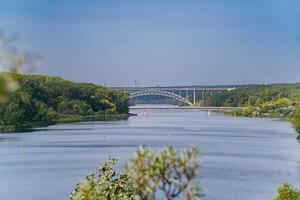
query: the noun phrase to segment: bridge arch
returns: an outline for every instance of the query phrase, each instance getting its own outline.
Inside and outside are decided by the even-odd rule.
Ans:
[[[129,99],[130,97],[130,99],[142,96],[152,95],[168,97],[179,101],[183,103],[185,103],[189,105],[194,105],[189,100],[183,97],[172,92],[161,90],[139,90],[141,91],[137,91],[130,93]]]

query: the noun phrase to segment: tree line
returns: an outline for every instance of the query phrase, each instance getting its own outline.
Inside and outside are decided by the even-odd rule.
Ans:
[[[0,124],[3,128],[4,131],[9,129],[16,130],[21,130],[34,124],[41,124],[46,125],[55,123],[65,119],[83,119],[84,116],[98,116],[112,114],[128,114],[128,93],[121,91],[112,90],[108,88],[88,83],[77,83],[65,80],[61,78],[38,75],[32,75],[14,74],[14,79],[18,84],[18,89],[7,94],[7,100],[0,103]],[[12,75],[9,73],[1,73],[1,77],[10,76]],[[8,87],[8,83],[2,83],[2,87]]]
[[[227,92],[215,92],[210,95],[206,95],[204,99],[203,104],[207,106],[216,106],[241,107],[246,105],[259,106],[264,103],[271,101],[277,100],[281,98],[287,98],[295,102],[299,100],[300,96],[300,84],[280,84],[262,85],[258,85],[238,86],[236,90],[234,90]]]
[[[294,84],[280,84],[262,85],[258,85],[240,86],[235,90],[227,92],[216,92],[211,95],[206,96],[203,101],[202,104],[206,106],[218,106],[239,107],[243,107],[243,109],[238,111],[228,111],[229,114],[235,115],[255,117],[279,117],[288,119],[292,122],[298,133],[300,133],[300,86],[299,82]]]

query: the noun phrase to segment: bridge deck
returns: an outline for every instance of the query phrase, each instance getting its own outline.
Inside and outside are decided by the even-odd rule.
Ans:
[[[197,100],[197,97],[201,96],[202,101],[205,97],[205,93],[209,92],[211,96],[214,91],[218,92],[221,91],[228,92],[232,90],[235,90],[237,88],[221,87],[192,87],[194,86],[186,87],[181,87],[177,86],[179,87],[117,87],[111,88],[117,90],[121,90],[129,92],[130,94],[129,98],[136,98],[136,97],[153,95],[156,96],[163,96],[175,99],[185,104],[190,105],[195,105]],[[190,99],[190,94],[192,90],[192,102]],[[197,95],[200,91],[202,95]],[[182,90],[184,93],[186,94],[182,94]]]
[[[154,90],[159,91],[157,90],[172,91],[181,91],[185,90],[190,91],[226,91],[230,91],[235,89],[237,88],[222,87],[218,88],[218,87],[182,87],[111,87],[111,89],[119,90],[132,91],[150,90]]]
[[[130,109],[141,109],[145,110],[158,109],[189,109],[206,110],[210,110],[212,111],[217,110],[215,111],[222,110],[240,110],[244,107],[204,107],[190,106],[186,106],[170,107],[154,107],[138,106],[132,106],[134,107],[130,107]]]

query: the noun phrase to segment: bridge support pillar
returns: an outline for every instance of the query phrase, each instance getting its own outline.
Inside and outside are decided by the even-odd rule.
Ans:
[[[188,90],[186,90],[186,98],[188,101]]]
[[[193,103],[195,106],[196,102],[196,90],[194,88],[193,93]]]

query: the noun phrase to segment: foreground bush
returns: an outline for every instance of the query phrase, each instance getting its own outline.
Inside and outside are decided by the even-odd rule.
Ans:
[[[278,191],[278,196],[273,200],[300,200],[300,191],[295,188],[292,186],[286,183],[284,184],[280,187],[279,188],[277,191]]]
[[[145,149],[141,147],[137,152],[136,156],[128,162],[124,170],[124,172],[120,173],[115,172],[116,159],[110,159],[95,173],[87,176],[82,182],[78,184],[74,192],[71,193],[70,200],[149,200],[164,199],[168,200],[183,199],[190,200],[195,199],[199,199],[200,195],[200,191],[194,181],[197,176],[197,172],[199,165],[199,150],[195,147],[191,147],[187,150],[177,151],[173,147],[169,147],[159,153],[153,151],[149,149]]]
[[[136,193],[133,187],[130,182],[128,175],[124,174],[117,174],[114,169],[117,161],[116,159],[109,159],[103,166],[99,168],[97,172],[89,175],[82,182],[78,184],[74,192],[71,193],[70,200],[111,200],[122,199],[124,200],[135,199]]]

